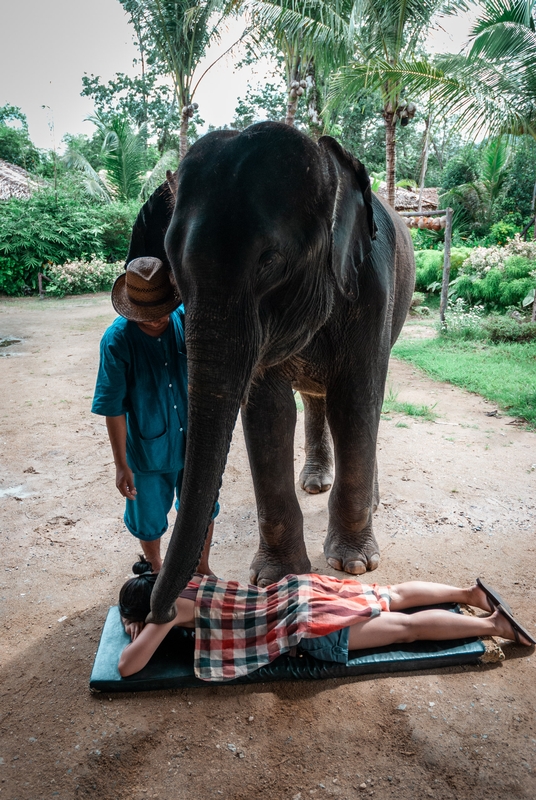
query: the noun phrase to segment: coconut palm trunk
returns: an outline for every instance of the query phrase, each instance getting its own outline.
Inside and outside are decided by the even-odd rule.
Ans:
[[[387,103],[384,109],[383,115],[385,123],[386,161],[386,186],[387,200],[394,209],[395,205],[396,160],[396,118],[392,103]]]

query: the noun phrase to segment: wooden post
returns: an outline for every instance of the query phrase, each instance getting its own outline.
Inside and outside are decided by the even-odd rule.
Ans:
[[[440,321],[445,322],[445,315],[448,299],[448,292],[450,272],[450,259],[452,231],[453,208],[447,208],[446,213],[446,222],[444,244],[444,256],[443,269],[442,288],[440,306]]]
[[[46,294],[43,283],[43,280],[49,282],[52,280],[42,273],[40,271],[38,274],[38,290],[40,299],[46,298]]]

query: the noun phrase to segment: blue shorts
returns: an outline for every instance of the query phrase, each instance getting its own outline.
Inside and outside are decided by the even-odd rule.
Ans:
[[[134,484],[137,491],[136,500],[126,499],[124,522],[131,534],[143,541],[153,541],[159,539],[166,531],[168,527],[168,521],[167,516],[172,507],[175,498],[175,509],[179,509],[179,501],[183,478],[183,469],[178,472],[154,473],[134,473]],[[219,504],[216,502],[212,520],[219,514]]]
[[[348,664],[348,658],[349,626],[341,629],[324,636],[313,638],[302,638],[298,645],[298,650],[309,654],[318,660]]]

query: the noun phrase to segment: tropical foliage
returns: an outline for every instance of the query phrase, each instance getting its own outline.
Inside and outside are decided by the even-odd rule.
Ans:
[[[87,201],[78,184],[62,179],[57,188],[48,187],[38,192],[27,200],[14,199],[0,203],[0,292],[9,295],[19,295],[37,290],[39,271],[47,274],[50,265],[60,265],[70,261],[90,259],[95,256],[108,261],[125,260],[131,229],[139,204],[105,206]]]

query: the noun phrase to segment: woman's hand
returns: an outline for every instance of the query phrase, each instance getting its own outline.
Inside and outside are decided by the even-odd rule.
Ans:
[[[122,617],[122,622],[126,633],[131,637],[131,641],[135,641],[143,629],[145,625],[145,621],[135,622],[130,622],[123,618]]]
[[[122,677],[134,674],[143,668],[148,662],[167,634],[176,623],[176,618],[165,624],[158,625],[154,623],[147,623],[137,635],[136,640],[127,645],[122,652],[118,666],[119,672]],[[194,603],[190,601],[193,607]]]

